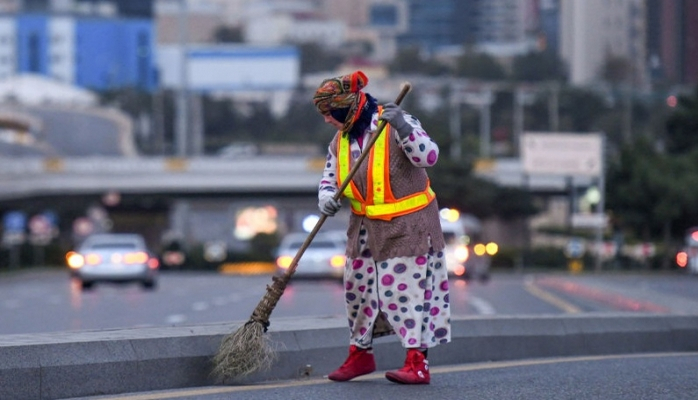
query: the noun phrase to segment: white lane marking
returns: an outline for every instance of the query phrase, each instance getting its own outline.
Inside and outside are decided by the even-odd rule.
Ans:
[[[209,304],[207,302],[201,301],[200,302],[196,302],[192,304],[192,310],[197,311],[203,311],[208,309],[209,308]]]
[[[175,314],[168,316],[166,319],[166,323],[169,324],[176,324],[184,322],[188,319],[187,318],[186,316],[182,314]]]
[[[227,304],[228,302],[228,300],[223,297],[217,297],[213,299],[212,304],[215,306],[223,306]]]
[[[484,315],[489,315],[496,314],[494,307],[490,303],[483,299],[478,297],[473,296],[469,296],[468,299],[469,303],[473,306],[478,313]]]

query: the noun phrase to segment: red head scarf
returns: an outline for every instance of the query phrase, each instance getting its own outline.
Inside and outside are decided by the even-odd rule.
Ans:
[[[342,131],[349,132],[359,115],[358,110],[361,110],[366,101],[366,95],[360,90],[368,84],[368,77],[361,71],[354,72],[343,76],[326,79],[321,83],[314,96],[313,101],[320,114],[327,115],[331,110],[347,108],[349,109]]]

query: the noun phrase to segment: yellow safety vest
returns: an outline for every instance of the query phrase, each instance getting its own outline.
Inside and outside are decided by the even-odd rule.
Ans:
[[[352,212],[358,215],[364,215],[372,219],[379,219],[388,221],[395,217],[411,213],[425,207],[435,198],[435,194],[431,188],[428,178],[425,190],[397,199],[393,195],[390,184],[389,157],[390,133],[390,127],[388,123],[372,147],[368,158],[367,196],[365,200],[353,181],[346,188],[343,194],[350,200]],[[351,157],[350,138],[339,136],[337,143],[337,177],[339,186],[349,174]]]

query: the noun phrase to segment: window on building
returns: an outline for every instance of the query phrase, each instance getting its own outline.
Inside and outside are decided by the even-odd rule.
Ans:
[[[149,36],[147,32],[140,32],[137,39],[139,52],[138,56],[138,77],[137,77],[139,85],[143,88],[147,88],[149,83],[148,79],[150,75],[149,60],[148,54],[149,42]]]
[[[41,72],[40,53],[40,41],[38,33],[33,33],[29,35],[28,44],[28,71],[37,73]]]
[[[393,5],[386,4],[384,5],[375,5],[371,8],[370,13],[370,17],[371,25],[375,26],[388,27],[395,27],[398,23],[398,15],[396,7]]]

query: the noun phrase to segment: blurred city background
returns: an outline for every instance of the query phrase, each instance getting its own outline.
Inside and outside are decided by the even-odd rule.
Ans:
[[[317,189],[327,145],[333,133],[311,105],[312,94],[322,79],[362,69],[370,78],[367,90],[381,102],[392,101],[406,80],[414,86],[402,106],[417,117],[441,149],[441,160],[429,173],[441,207],[458,210],[471,234],[500,245],[491,267],[511,270],[532,267],[591,269],[678,269],[690,264],[676,253],[691,256],[692,230],[698,220],[698,2],[687,0],[328,0],[0,0],[0,161],[1,271],[39,265],[65,266],[64,255],[93,232],[140,233],[167,268],[217,269],[240,262],[273,261],[273,250],[287,233],[304,231],[317,215]],[[349,214],[345,206],[341,215],[328,220],[326,230],[343,229]],[[174,250],[180,258],[162,258]]]

